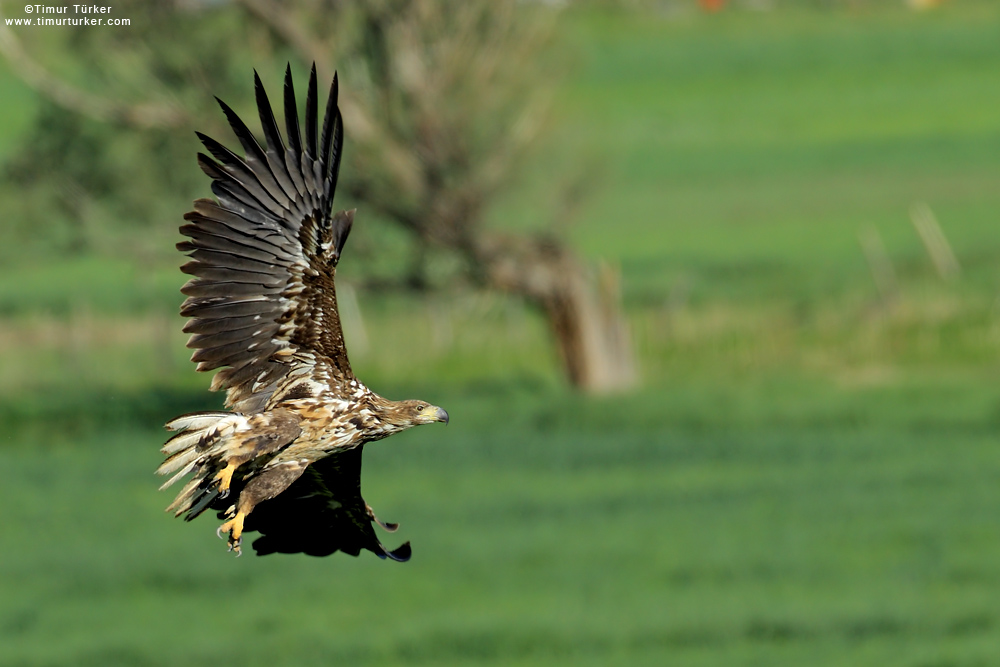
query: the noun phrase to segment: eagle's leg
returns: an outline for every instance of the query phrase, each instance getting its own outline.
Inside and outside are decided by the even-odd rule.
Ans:
[[[241,555],[241,538],[246,518],[258,504],[275,497],[286,489],[303,473],[310,462],[299,460],[286,462],[272,463],[249,481],[240,493],[238,502],[235,508],[235,515],[220,526],[216,533],[221,537],[225,533],[229,533],[228,542],[229,549]]]
[[[236,470],[243,461],[236,459],[230,459],[225,467],[214,476],[214,481],[218,483],[218,489],[220,498],[224,498],[228,496],[232,480],[233,475]]]
[[[272,453],[294,440],[300,434],[299,418],[287,410],[279,409],[258,414],[248,420],[250,430],[236,434],[225,446],[219,454],[217,461],[226,465],[213,476],[213,482],[218,484],[219,497],[224,498],[229,495],[233,476],[240,466],[251,461]]]

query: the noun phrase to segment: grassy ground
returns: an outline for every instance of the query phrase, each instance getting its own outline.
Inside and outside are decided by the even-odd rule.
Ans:
[[[858,244],[859,230],[876,227],[899,270],[911,273],[926,265],[926,256],[909,222],[908,209],[913,200],[926,201],[937,211],[941,224],[974,273],[999,251],[994,226],[1000,202],[1000,114],[1000,83],[993,74],[1000,65],[999,10],[995,3],[955,2],[942,12],[914,13],[897,6],[861,13],[788,10],[761,14],[736,12],[722,16],[684,15],[672,20],[599,15],[580,21],[575,38],[582,46],[586,68],[559,103],[566,116],[558,125],[560,137],[588,149],[601,178],[582,205],[574,230],[578,242],[592,254],[620,260],[631,296],[654,298],[682,274],[692,283],[693,298],[726,295],[741,299],[769,300],[776,296],[817,299],[871,284]],[[529,176],[541,193],[511,203],[540,204],[558,171]],[[531,208],[503,219],[532,219]]]
[[[582,398],[562,390],[541,321],[516,304],[483,295],[440,295],[427,302],[342,296],[347,333],[358,374],[386,395],[423,397],[448,408],[453,423],[396,436],[366,452],[365,495],[382,517],[404,523],[386,542],[413,540],[415,559],[404,566],[363,557],[231,559],[207,517],[188,525],[162,514],[168,495],[155,492],[161,422],[180,412],[218,406],[186,361],[176,310],[180,273],[101,257],[25,263],[0,272],[0,665],[349,664],[368,665],[991,665],[1000,660],[1000,461],[995,448],[1000,424],[1000,315],[996,307],[1000,165],[1000,12],[992,2],[956,2],[924,15],[886,4],[862,11],[788,9],[769,13],[639,15],[591,10],[574,13],[564,31],[580,52],[580,71],[557,98],[557,142],[573,142],[598,161],[599,182],[583,201],[571,233],[586,253],[619,262],[646,387],[623,398]],[[931,204],[963,267],[959,281],[939,280],[906,215],[915,199]],[[496,219],[525,219],[552,204],[546,176],[576,167],[555,149],[527,170],[521,188],[496,210]],[[858,243],[859,230],[879,232],[899,282],[896,300],[880,302]],[[4,108],[13,128],[23,117]]]
[[[188,526],[159,512],[166,498],[152,491],[158,431],[113,423],[63,444],[3,448],[5,520],[0,542],[4,568],[2,625],[5,664],[456,664],[656,664],[869,665],[990,664],[996,657],[1000,547],[996,527],[1000,466],[996,456],[997,396],[965,382],[849,391],[777,379],[762,386],[697,386],[631,399],[623,406],[535,390],[434,396],[460,418],[447,428],[414,432],[368,452],[366,495],[383,516],[405,522],[399,539],[413,539],[416,555],[409,565],[343,557],[321,560],[293,557],[230,559],[206,518]]]

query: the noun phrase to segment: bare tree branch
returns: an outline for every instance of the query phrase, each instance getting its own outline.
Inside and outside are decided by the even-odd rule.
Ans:
[[[419,188],[419,167],[415,156],[401,144],[389,135],[360,100],[342,89],[339,104],[342,114],[356,141],[362,142],[381,153],[381,162],[392,171],[395,180],[414,190]],[[333,59],[334,51],[329,45],[309,35],[304,26],[306,22],[296,18],[289,8],[270,0],[235,0],[253,16],[271,29],[297,53],[304,63],[315,62],[320,80],[329,80],[331,74],[326,71]]]
[[[583,177],[563,188],[562,207],[548,233],[537,231],[546,213],[526,213],[537,220],[517,221],[518,234],[504,235],[487,228],[487,213],[502,188],[514,181],[519,159],[542,133],[553,86],[553,63],[544,56],[556,15],[550,10],[514,0],[351,0],[234,0],[230,5],[244,20],[240,30],[221,28],[211,34],[214,58],[237,59],[256,49],[245,28],[269,47],[276,41],[307,65],[314,61],[320,78],[329,82],[334,62],[343,67],[339,103],[351,144],[341,186],[355,199],[380,212],[412,235],[413,252],[405,280],[408,287],[426,287],[428,258],[440,253],[461,261],[450,264],[460,280],[517,295],[537,307],[549,322],[570,382],[587,391],[604,391],[628,386],[636,380],[616,273],[598,269],[578,256],[558,233],[575,215],[595,179]],[[52,74],[26,53],[13,32],[0,21],[0,53],[29,85],[62,106],[92,118],[141,127],[192,127],[198,124],[167,105],[121,104],[81,90]],[[182,54],[165,69],[147,65],[150,82],[166,87],[191,80],[200,67],[183,47],[187,34],[180,29],[171,45],[153,28],[144,37],[167,53]],[[546,174],[548,191],[557,192],[566,174]],[[218,67],[217,77],[224,77],[228,67]],[[522,231],[534,221],[536,232]]]
[[[184,111],[175,105],[164,103],[148,102],[125,104],[94,95],[80,89],[52,74],[28,55],[12,30],[0,20],[0,54],[9,62],[11,71],[35,91],[62,107],[95,120],[141,128],[176,128],[190,125],[192,120]],[[4,16],[0,8],[0,19]]]
[[[288,8],[280,5],[270,0],[237,0],[246,10],[271,28],[290,46],[294,49],[305,62],[311,61],[317,63],[317,68],[324,68],[331,57],[330,49],[325,45],[309,36],[303,28],[302,22],[296,20]]]

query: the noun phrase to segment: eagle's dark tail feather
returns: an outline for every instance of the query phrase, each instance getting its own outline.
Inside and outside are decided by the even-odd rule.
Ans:
[[[405,562],[410,560],[412,554],[412,550],[409,542],[406,542],[392,551],[385,551],[384,555],[376,553],[380,558],[388,558],[397,562]]]

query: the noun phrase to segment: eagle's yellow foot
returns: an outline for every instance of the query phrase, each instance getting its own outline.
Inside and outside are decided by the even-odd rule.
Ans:
[[[225,498],[228,496],[233,475],[239,465],[229,463],[227,466],[216,474],[213,481],[218,482],[218,489],[220,498]]]
[[[238,557],[241,555],[241,538],[245,516],[243,512],[237,512],[234,517],[220,526],[217,530],[217,536],[221,539],[224,533],[228,533],[228,543],[229,551],[234,551]]]

